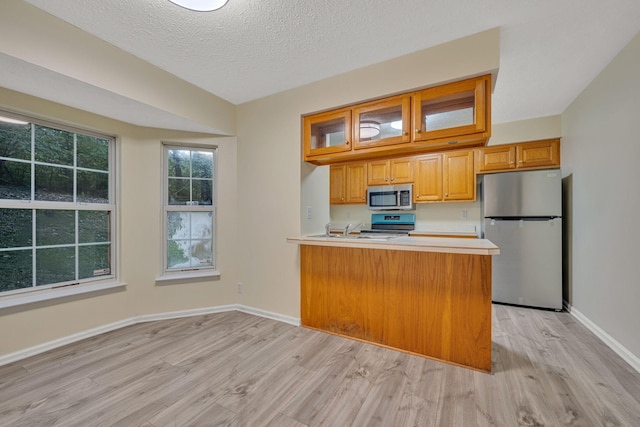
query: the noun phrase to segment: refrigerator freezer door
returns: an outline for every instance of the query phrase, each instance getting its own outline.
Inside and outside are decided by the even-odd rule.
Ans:
[[[562,308],[562,252],[562,218],[542,220],[496,220],[485,218],[485,237],[500,247],[500,255],[492,257],[492,301],[497,302],[560,310]]]
[[[561,173],[559,169],[546,170],[514,172],[484,175],[483,180],[483,203],[484,217],[545,217],[562,215],[562,204]]]

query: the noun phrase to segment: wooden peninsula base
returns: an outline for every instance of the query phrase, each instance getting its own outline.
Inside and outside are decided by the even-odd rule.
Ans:
[[[301,260],[301,321],[303,326],[361,340],[487,372],[491,372],[491,255],[433,252],[355,247],[308,245],[299,241]]]

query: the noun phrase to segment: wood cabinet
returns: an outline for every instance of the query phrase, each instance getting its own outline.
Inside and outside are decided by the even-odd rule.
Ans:
[[[391,185],[398,184],[413,183],[414,179],[414,159],[411,157],[407,158],[400,158],[385,160],[370,161],[368,164],[367,181],[368,185]]]
[[[323,113],[311,116],[305,117],[303,121],[303,145],[305,158],[311,158],[315,156],[322,156],[350,151],[351,149],[351,109],[346,108]]]
[[[330,166],[330,204],[362,204],[366,203],[367,180],[367,162],[357,162],[348,164]]]
[[[420,156],[416,158],[416,177],[414,187],[414,202],[430,202],[443,200],[442,171],[442,154],[433,154]]]
[[[470,79],[436,87],[428,88],[413,94],[413,123],[413,142],[430,141],[436,142],[443,138],[452,138],[450,142],[455,142],[458,137],[466,138],[470,135],[482,136],[490,126],[490,119],[487,114],[490,108],[487,102],[487,96],[490,90],[489,84],[489,75],[482,78]]]
[[[459,150],[449,152],[419,156],[415,159],[416,163],[416,169],[414,191],[414,202],[461,201],[473,201],[476,197],[476,183],[474,167],[474,150]]]
[[[415,251],[367,248],[300,245],[301,322],[303,326],[369,342],[487,372],[491,372],[491,256],[461,253],[422,252]]]
[[[354,150],[408,143],[410,142],[410,103],[411,97],[407,94],[363,104],[353,108]]]
[[[476,183],[474,167],[474,155],[473,150],[464,150],[460,151],[450,152],[443,154],[443,200],[448,201],[473,201],[476,197]]]
[[[477,150],[477,173],[494,172],[501,172],[520,169],[539,169],[560,167],[560,139],[552,139],[533,141],[515,144],[509,144],[487,147]]]
[[[337,164],[346,162],[415,155],[464,147],[484,146],[491,133],[491,74],[380,99],[303,117],[303,146],[304,160],[317,165]]]

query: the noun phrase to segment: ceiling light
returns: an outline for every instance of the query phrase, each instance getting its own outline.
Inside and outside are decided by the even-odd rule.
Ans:
[[[7,123],[25,125],[30,123],[28,122],[11,118],[2,116],[0,116],[0,122],[4,122]]]
[[[403,128],[402,124],[403,124],[402,120],[398,120],[390,123],[390,127],[397,130],[402,130]]]
[[[225,5],[229,0],[168,0],[175,4],[190,10],[206,12],[207,11],[213,11],[219,9]]]
[[[378,122],[372,121],[360,121],[360,138],[371,138],[379,135],[380,131],[380,126]]]

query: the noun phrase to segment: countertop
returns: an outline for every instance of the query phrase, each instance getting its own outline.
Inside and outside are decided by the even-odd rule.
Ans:
[[[303,245],[327,246],[395,250],[450,253],[485,255],[498,255],[501,251],[495,244],[486,239],[477,239],[449,237],[395,237],[388,239],[377,239],[373,238],[367,239],[335,237],[324,237],[301,236],[287,238],[287,242]]]

